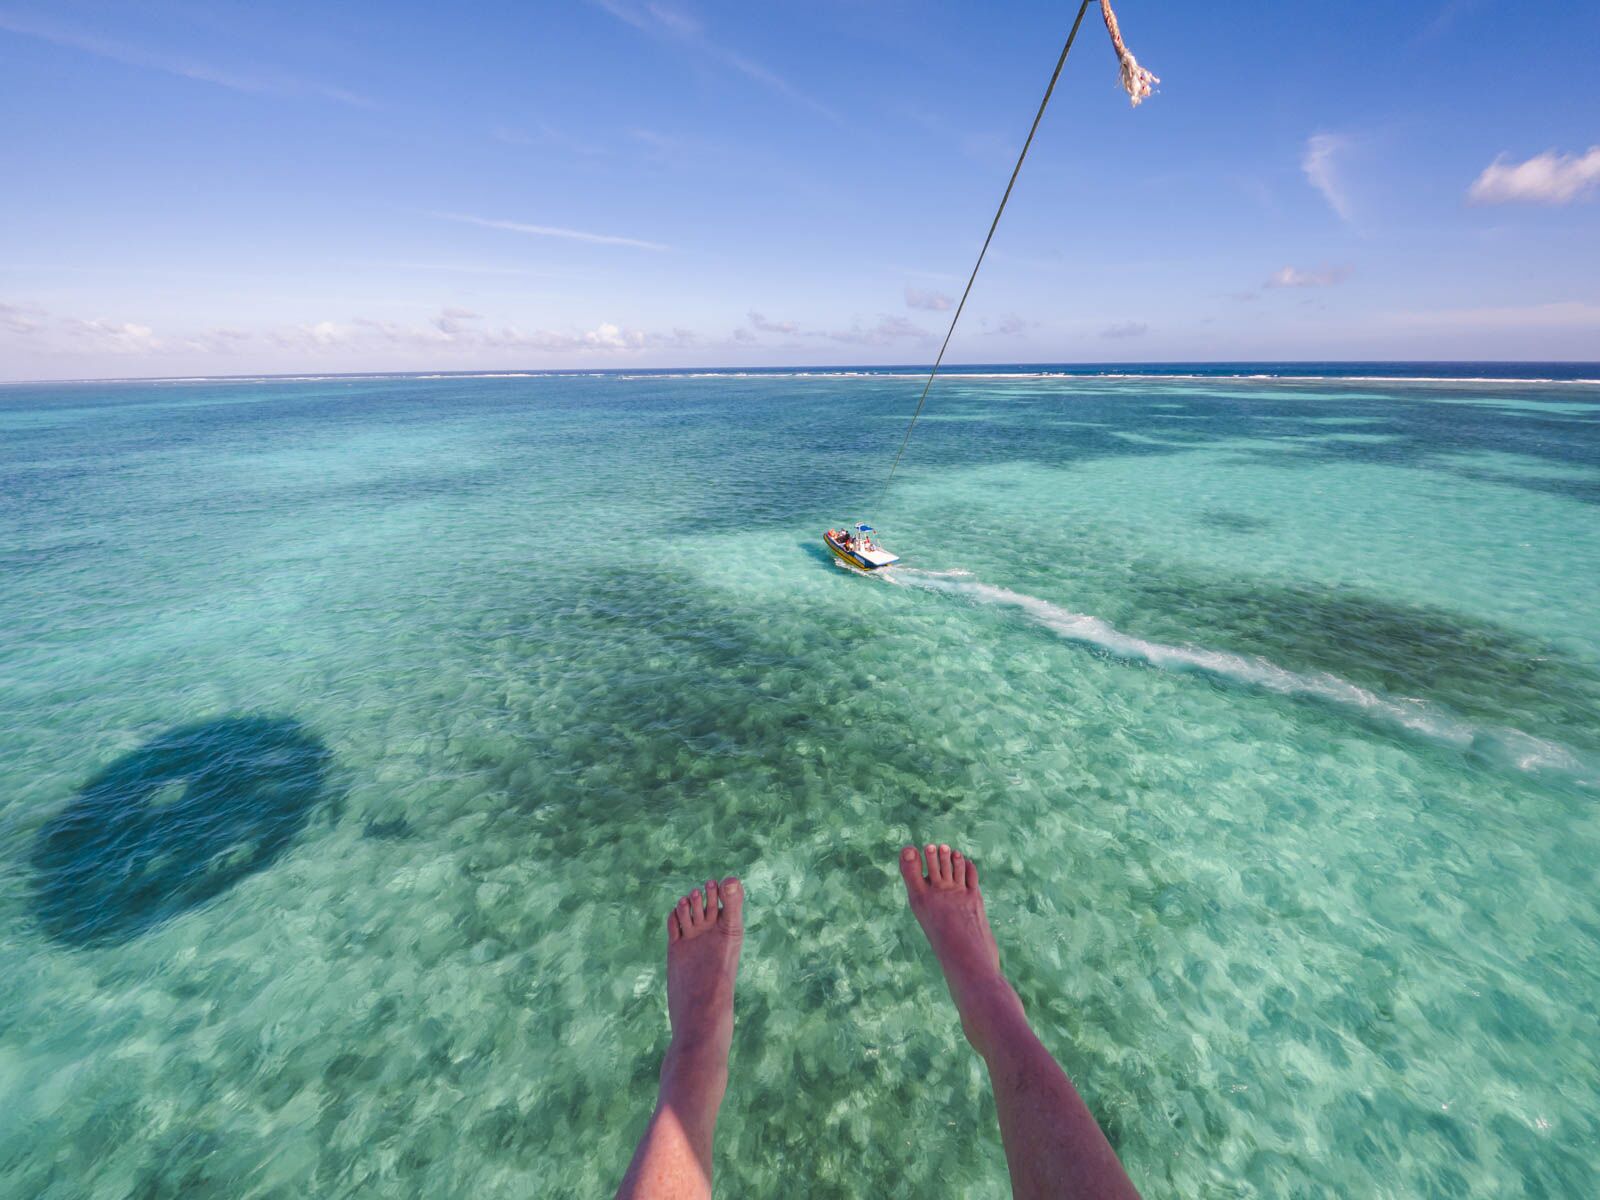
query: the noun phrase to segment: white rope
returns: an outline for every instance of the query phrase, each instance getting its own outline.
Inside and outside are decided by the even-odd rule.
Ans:
[[[1117,19],[1109,0],[1099,0],[1104,21],[1120,63],[1122,85],[1129,95],[1131,103],[1134,107],[1151,94],[1154,86],[1160,82],[1159,78],[1138,63],[1123,41]]]

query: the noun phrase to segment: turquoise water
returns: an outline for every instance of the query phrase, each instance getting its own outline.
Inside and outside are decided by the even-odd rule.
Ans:
[[[901,896],[893,854],[907,839],[959,842],[981,863],[1004,959],[1035,1018],[1149,1196],[1592,1196],[1600,1141],[1600,385],[1347,379],[967,377],[940,381],[889,501],[875,499],[919,380],[818,375],[235,381],[0,388],[0,1190],[27,1197],[581,1196],[614,1188],[645,1118],[666,1033],[660,913],[690,882],[731,870],[747,879],[751,917],[717,1169],[726,1196],[1007,1195],[993,1106]],[[905,567],[869,580],[830,565],[819,532],[856,516],[871,518]]]

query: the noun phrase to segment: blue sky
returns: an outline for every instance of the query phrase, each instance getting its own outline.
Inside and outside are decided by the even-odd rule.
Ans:
[[[671,0],[547,0],[535,3],[236,3],[232,0],[0,1],[0,378],[382,370],[924,362],[932,358],[1074,11],[1068,4],[818,0],[803,5]],[[1091,11],[952,346],[952,362],[1388,358],[1600,358],[1600,5],[1482,0],[1325,4],[1119,0],[1128,44],[1162,79],[1158,94],[1135,110],[1120,91],[1109,40]]]

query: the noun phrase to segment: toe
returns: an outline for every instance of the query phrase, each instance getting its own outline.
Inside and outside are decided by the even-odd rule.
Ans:
[[[703,924],[705,919],[703,894],[700,889],[696,888],[690,892],[689,903],[692,923],[697,927]]]
[[[913,896],[920,894],[928,885],[923,875],[920,857],[915,847],[907,846],[901,850],[899,861],[900,870],[909,894]]]
[[[667,926],[667,933],[669,945],[679,940],[681,935],[677,919],[676,910],[674,909],[667,914],[666,922]]]
[[[974,891],[978,891],[978,871],[977,864],[969,858],[966,863],[966,885],[969,890]]]
[[[952,881],[957,888],[966,888],[966,861],[963,855],[957,850],[952,850],[951,859]]]
[[[742,933],[742,912],[744,897],[742,883],[735,877],[729,876],[721,881],[719,889],[723,904],[722,910],[717,921],[726,932],[735,933]]]
[[[678,900],[675,910],[675,915],[678,921],[682,935],[687,936],[691,933],[693,928],[688,898],[684,896]]]
[[[942,843],[939,848],[940,870],[942,880],[948,885],[955,883],[951,847]]]
[[[927,876],[930,884],[937,886],[941,881],[939,870],[938,850],[936,845],[931,843],[926,846],[924,851],[927,863]]]
[[[719,911],[719,886],[716,880],[712,879],[705,883],[705,910],[708,923],[715,921]]]

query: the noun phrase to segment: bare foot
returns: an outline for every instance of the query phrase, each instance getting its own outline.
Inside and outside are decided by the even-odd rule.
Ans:
[[[997,1020],[1021,1016],[1020,1002],[1001,972],[998,948],[987,919],[975,864],[947,845],[928,845],[925,849],[927,872],[916,848],[908,846],[901,851],[899,863],[914,914],[938,960],[961,1019],[966,1036],[980,1054],[988,1057]]]
[[[667,990],[672,1039],[663,1071],[686,1070],[725,1078],[732,1033],[734,988],[743,935],[742,910],[744,895],[740,881],[730,876],[719,883],[713,880],[680,899],[667,918]]]
[[[738,879],[730,876],[719,883],[713,880],[680,899],[667,918],[667,989],[672,1038],[663,1062],[658,1102],[618,1192],[619,1200],[709,1200],[711,1193],[713,1142],[717,1114],[726,1089],[733,1022],[734,985],[742,944],[743,889]]]

